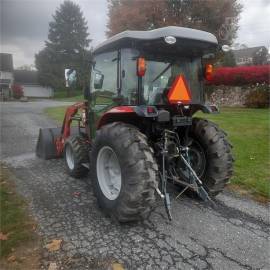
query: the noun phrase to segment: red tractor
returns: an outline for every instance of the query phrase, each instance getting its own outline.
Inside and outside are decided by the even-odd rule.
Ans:
[[[203,59],[219,50],[216,36],[207,32],[179,27],[167,27],[148,31],[126,31],[112,37],[93,50],[94,57],[92,65],[90,89],[84,92],[86,101],[75,104],[67,109],[62,128],[41,129],[36,150],[37,156],[46,159],[64,157],[68,174],[77,178],[89,175],[99,205],[102,209],[122,222],[126,222],[144,218],[149,214],[155,202],[155,194],[163,197],[168,216],[171,220],[170,197],[167,188],[168,182],[185,187],[183,191],[190,189],[197,193],[202,200],[209,200],[223,190],[233,173],[233,161],[231,146],[226,137],[226,133],[210,121],[192,116],[198,111],[206,113],[217,113],[218,109],[213,105],[206,105],[204,101],[203,82],[212,72],[212,65],[202,65]],[[71,121],[78,121],[78,129],[71,128]]]

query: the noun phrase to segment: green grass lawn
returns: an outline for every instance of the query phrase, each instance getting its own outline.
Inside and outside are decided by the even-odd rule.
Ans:
[[[57,123],[62,124],[64,117],[67,106],[61,106],[57,107],[50,107],[45,109],[45,113],[51,118],[57,122]]]
[[[17,195],[16,195],[14,187],[11,181],[12,177],[6,169],[1,165],[0,170],[0,233],[8,238],[0,241],[0,258],[4,257],[8,255],[16,248],[20,245],[26,245],[29,241],[33,241],[35,237],[33,230],[34,223],[30,219],[27,214],[25,208],[25,204],[23,200]]]
[[[84,100],[83,95],[79,95],[70,97],[56,98],[53,99],[60,101],[73,102],[79,102]]]
[[[76,102],[84,100],[83,95],[83,93],[82,95],[80,90],[80,92],[78,91],[74,92],[71,97],[67,97],[67,92],[65,91],[56,91],[54,95],[54,100],[65,101]]]
[[[231,108],[222,108],[220,114],[213,115],[200,113],[196,114],[197,116],[209,119],[216,123],[228,133],[229,139],[234,146],[233,151],[235,159],[235,171],[234,176],[231,181],[232,184],[239,186],[249,191],[249,193],[266,198],[270,198],[269,190],[270,186],[269,137],[269,109],[263,109]],[[61,123],[65,112],[65,107],[60,107],[56,108],[50,108],[46,109],[46,113],[52,118]]]

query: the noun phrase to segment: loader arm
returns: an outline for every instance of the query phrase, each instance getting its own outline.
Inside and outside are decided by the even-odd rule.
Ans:
[[[61,132],[60,136],[56,138],[55,142],[56,150],[58,156],[62,156],[61,155],[63,151],[65,142],[70,135],[71,133],[71,124],[74,119],[73,117],[77,114],[78,110],[83,110],[84,112],[87,108],[87,106],[85,102],[79,102],[72,105],[67,108],[62,126]],[[85,128],[86,122],[86,120],[82,119],[82,124]]]

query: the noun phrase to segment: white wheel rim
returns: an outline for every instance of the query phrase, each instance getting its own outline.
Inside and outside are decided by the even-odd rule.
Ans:
[[[97,173],[98,182],[102,192],[106,198],[110,200],[114,200],[118,197],[120,193],[122,180],[121,177],[121,170],[119,162],[117,157],[115,153],[112,148],[108,146],[105,146],[100,149],[98,154],[96,167]]]
[[[68,143],[65,148],[65,155],[67,164],[70,170],[73,170],[75,165],[74,164],[74,156],[73,151],[70,145]]]

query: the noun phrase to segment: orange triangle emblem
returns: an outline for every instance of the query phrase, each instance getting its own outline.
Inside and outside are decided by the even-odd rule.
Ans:
[[[173,104],[182,103],[189,103],[191,100],[191,94],[185,79],[183,75],[178,75],[175,79],[169,91],[167,96],[169,101],[169,103]]]

